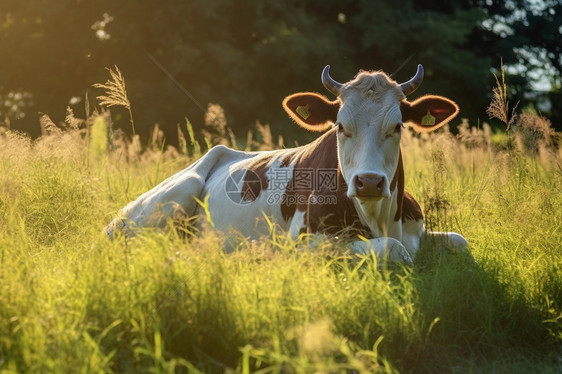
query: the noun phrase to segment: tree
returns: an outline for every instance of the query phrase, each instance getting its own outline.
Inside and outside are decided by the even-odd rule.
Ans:
[[[389,72],[394,72],[403,62],[407,63],[403,69],[395,74],[398,80],[406,80],[413,74],[417,63],[422,63],[426,69],[426,78],[419,93],[432,92],[451,97],[459,103],[461,108],[461,116],[477,120],[488,102],[486,98],[488,86],[485,82],[491,62],[489,58],[477,58],[473,50],[467,47],[470,34],[486,17],[481,8],[469,6],[460,7],[454,2],[443,1],[425,2],[415,2],[411,0],[403,2],[399,8],[391,0],[381,0],[371,1],[363,0],[360,4],[357,14],[352,19],[352,24],[356,28],[360,43],[356,49],[358,53],[357,60],[366,64],[370,61],[374,61]]]
[[[9,115],[14,128],[38,134],[37,111],[49,113],[56,122],[61,121],[71,98],[77,115],[85,102],[76,103],[87,91],[94,100],[92,84],[108,80],[106,68],[117,65],[125,77],[138,133],[145,134],[156,122],[170,136],[176,133],[176,124],[184,122],[186,115],[196,125],[203,123],[203,111],[210,102],[222,105],[235,132],[241,134],[258,119],[270,123],[276,131],[290,135],[296,130],[282,111],[280,103],[284,96],[303,89],[325,93],[319,78],[323,65],[331,64],[334,77],[343,81],[351,78],[360,69],[384,69],[400,81],[409,79],[418,63],[424,64],[427,76],[420,93],[433,92],[449,96],[460,103],[462,116],[474,122],[487,119],[485,113],[494,80],[489,68],[499,65],[500,57],[508,67],[523,63],[530,69],[541,65],[524,56],[523,50],[550,63],[559,78],[560,50],[556,28],[560,23],[560,3],[550,0],[548,15],[535,11],[530,0],[497,1],[493,0],[435,0],[420,2],[405,0],[398,6],[390,0],[328,0],[316,2],[261,0],[193,0],[180,2],[173,0],[145,0],[133,1],[30,0],[23,2],[0,0],[0,44],[3,48],[0,70],[4,73],[0,86],[0,120]],[[519,93],[525,92],[533,78],[530,71],[517,79],[512,75],[507,81]],[[197,102],[184,95],[161,69],[155,65],[154,59],[189,92]],[[117,126],[129,130],[128,115],[116,111],[114,117]],[[528,34],[529,30],[549,35],[538,37]]]

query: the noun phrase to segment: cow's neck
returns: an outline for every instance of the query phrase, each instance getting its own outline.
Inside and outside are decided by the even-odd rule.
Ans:
[[[369,228],[375,237],[393,237],[401,240],[402,232],[401,218],[402,214],[402,207],[404,192],[404,172],[401,152],[400,150],[398,164],[390,186],[391,194],[391,198],[384,198],[378,201],[370,201],[362,202],[356,198],[352,198],[354,205],[363,224]]]
[[[340,169],[337,154],[337,129],[334,128],[311,143],[301,147],[280,151],[279,157],[282,165],[294,167],[294,173],[313,170],[316,174],[315,184],[312,189],[292,188],[292,183],[286,192],[287,198],[281,206],[281,210],[283,217],[287,222],[294,216],[296,211],[303,212],[308,232],[315,232],[320,231],[331,234],[350,234],[361,233],[368,236],[368,228],[362,224],[352,200],[347,197],[347,186]],[[320,173],[331,178],[321,183]],[[315,196],[316,203],[308,203],[310,197]],[[297,201],[297,203],[287,203],[291,201]]]

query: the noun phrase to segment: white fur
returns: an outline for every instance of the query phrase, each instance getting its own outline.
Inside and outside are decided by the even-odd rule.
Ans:
[[[435,244],[439,246],[443,246],[462,252],[466,252],[468,247],[468,243],[464,237],[457,233],[453,232],[432,232],[428,231],[422,236],[424,240],[430,240]]]
[[[289,232],[292,239],[294,240],[298,239],[302,229],[306,229],[307,226],[305,220],[304,220],[306,213],[305,211],[299,211],[297,210],[291,220],[290,225]]]
[[[353,251],[359,254],[369,254],[373,253],[380,260],[388,259],[390,261],[398,261],[413,264],[412,258],[402,243],[396,239],[387,237],[369,239],[368,241],[355,241],[350,246]]]
[[[250,203],[244,204],[239,204],[228,198],[225,192],[225,186],[227,178],[236,170],[244,170],[248,163],[249,157],[233,163],[228,163],[217,169],[208,177],[203,196],[209,195],[209,204],[208,206],[214,226],[221,231],[226,231],[232,229],[239,231],[243,236],[255,238],[261,235],[266,235],[270,233],[270,228],[265,217],[269,218],[272,222],[280,226],[285,230],[288,228],[282,216],[279,202],[285,186],[281,186],[273,191],[268,190],[266,185],[261,191],[256,200]],[[272,168],[280,167],[280,161],[275,161],[271,167]],[[292,166],[288,166],[287,170],[292,171]],[[258,155],[255,153],[249,154],[245,155]]]
[[[406,220],[402,225],[402,232],[403,232],[401,241],[411,256],[414,259],[419,249],[422,235],[426,231],[422,220]]]
[[[394,134],[395,125],[402,123],[401,115],[398,102],[393,92],[389,92],[379,101],[373,101],[368,97],[364,97],[354,90],[350,89],[342,95],[344,102],[338,114],[337,122],[342,124],[345,130],[345,134],[341,133],[338,136],[338,155],[342,173],[348,185],[348,197],[353,197],[357,195],[353,181],[355,176],[365,173],[372,173],[382,176],[384,180],[383,198],[391,197],[390,183],[398,166],[400,134]]]

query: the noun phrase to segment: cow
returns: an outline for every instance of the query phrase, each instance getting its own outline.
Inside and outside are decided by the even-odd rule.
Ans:
[[[439,237],[452,247],[467,248],[467,241],[457,233],[428,232],[424,226],[422,209],[413,197],[404,190],[404,168],[400,144],[404,123],[410,123],[417,132],[435,131],[456,116],[459,110],[457,104],[448,98],[429,94],[411,102],[405,98],[420,86],[424,73],[422,65],[418,65],[416,74],[409,81],[399,84],[382,71],[360,71],[349,83],[339,83],[330,76],[328,64],[320,75],[324,87],[337,97],[332,101],[317,93],[307,92],[292,94],[284,99],[282,105],[292,120],[305,129],[325,133],[312,142],[300,147],[268,151],[244,152],[219,145],[212,148],[192,165],[165,180],[127,205],[105,229],[111,239],[117,231],[131,237],[142,227],[165,227],[171,219],[207,215],[214,228],[223,231],[235,230],[245,237],[254,238],[267,233],[272,222],[290,234],[296,241],[302,233],[322,234],[332,237],[346,236],[353,238],[349,248],[360,253],[373,253],[378,256],[412,263],[424,237]]]

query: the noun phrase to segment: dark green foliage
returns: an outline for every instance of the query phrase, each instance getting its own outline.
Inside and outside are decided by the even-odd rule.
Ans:
[[[334,77],[343,81],[349,79],[360,69],[382,69],[390,73],[407,63],[396,75],[397,80],[408,80],[418,62],[426,66],[426,79],[421,92],[433,92],[448,96],[459,102],[462,116],[474,123],[486,119],[487,94],[495,82],[490,78],[489,66],[498,66],[502,56],[506,65],[522,63],[529,74],[508,80],[521,100],[533,78],[532,71],[548,62],[553,65],[552,80],[560,76],[560,2],[553,1],[547,11],[533,12],[529,1],[502,2],[469,0],[418,2],[407,0],[399,4],[386,0],[363,1],[333,0],[323,2],[204,0],[177,1],[169,0],[120,1],[34,0],[19,2],[0,0],[0,43],[2,47],[0,94],[0,121],[8,116],[12,127],[38,135],[36,112],[48,113],[56,122],[63,120],[62,110],[73,96],[83,98],[88,86],[106,80],[105,67],[119,66],[125,77],[132,106],[136,108],[137,132],[144,134],[157,122],[169,138],[175,137],[177,123],[183,123],[186,116],[198,127],[204,122],[202,108],[212,101],[222,105],[236,134],[240,135],[258,119],[272,124],[276,132],[298,138],[280,106],[282,97],[300,90],[324,91],[318,76],[325,64],[332,64]],[[196,104],[181,92],[152,61],[149,55],[159,61],[201,104]],[[116,127],[130,130],[127,113],[115,110]],[[84,106],[83,102],[73,106],[78,116],[82,116]],[[525,17],[516,17],[516,8],[526,11]],[[554,100],[553,115],[560,111],[558,101]],[[533,55],[515,54],[518,50],[530,51]],[[555,127],[560,122],[552,117]]]

